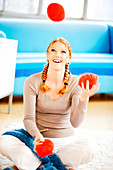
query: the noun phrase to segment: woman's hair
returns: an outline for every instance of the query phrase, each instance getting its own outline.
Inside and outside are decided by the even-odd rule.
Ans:
[[[59,95],[63,96],[64,93],[67,92],[68,88],[69,74],[70,74],[69,69],[69,63],[66,63],[65,67],[64,80],[64,84],[63,88],[59,89],[58,92]],[[72,52],[71,47],[68,41],[63,38],[57,38],[53,40],[49,45],[47,49],[47,53],[49,53],[49,50],[52,45],[56,42],[60,42],[64,44],[68,49],[69,53],[69,57],[71,60],[71,54]],[[44,68],[42,74],[42,79],[43,81],[41,86],[41,90],[44,94],[45,93],[51,89],[46,85],[45,81],[46,82],[47,77],[47,73],[49,65],[49,62]]]

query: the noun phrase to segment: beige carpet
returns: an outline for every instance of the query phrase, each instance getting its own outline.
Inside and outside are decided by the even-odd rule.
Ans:
[[[97,145],[97,154],[93,160],[89,163],[85,165],[83,165],[77,170],[113,170],[113,131],[98,130],[100,131],[95,130],[81,129],[78,128],[76,131],[78,138],[84,137],[85,138],[90,138],[96,141]],[[6,158],[1,155],[0,156],[0,170],[3,170],[3,168],[13,165],[13,162],[10,161]],[[7,129],[21,128],[23,126],[22,124],[12,123],[11,123],[3,129],[3,132]]]

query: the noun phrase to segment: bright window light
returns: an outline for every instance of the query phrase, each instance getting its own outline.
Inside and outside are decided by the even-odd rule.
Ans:
[[[3,0],[0,0],[0,10],[3,10]]]
[[[5,1],[5,7],[4,11],[11,12],[21,13],[28,14],[33,14],[37,13],[38,5],[38,1],[40,0],[9,0]]]
[[[98,20],[109,21],[113,21],[113,0],[0,0],[0,9],[1,13],[4,12],[2,13],[7,12],[4,14],[8,15],[9,13],[12,14],[12,18],[17,12],[18,17],[19,17],[21,13],[23,17],[29,17],[29,13],[30,14],[33,16],[40,18],[47,18],[47,8],[50,3],[57,3],[61,4],[64,8],[65,12],[65,18],[73,19]],[[4,4],[2,3],[5,2]]]
[[[89,0],[88,3],[88,8],[87,17],[88,19],[99,20],[112,20],[113,22],[113,0]]]

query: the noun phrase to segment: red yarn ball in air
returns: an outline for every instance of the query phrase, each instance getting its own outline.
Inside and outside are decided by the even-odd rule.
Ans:
[[[86,88],[86,83],[88,79],[89,81],[89,89],[90,89],[94,86],[92,85],[96,85],[98,81],[98,76],[96,74],[90,73],[85,73],[81,75],[78,82],[79,86],[82,87],[82,81],[84,85],[85,90]]]
[[[40,140],[39,145],[36,146],[36,151],[39,156],[40,157],[44,158],[46,156],[53,154],[54,144],[51,140],[47,139],[46,138],[43,142],[41,141]]]
[[[65,17],[65,12],[63,6],[57,3],[52,3],[48,5],[47,10],[47,14],[50,19],[55,22],[57,22],[62,21]]]

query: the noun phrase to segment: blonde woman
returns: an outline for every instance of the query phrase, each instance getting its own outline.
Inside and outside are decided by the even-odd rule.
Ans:
[[[70,170],[75,170],[81,165],[89,162],[93,157],[95,153],[95,149],[94,145],[90,141],[83,139],[77,139],[76,134],[75,128],[79,126],[86,116],[87,108],[89,97],[93,95],[97,92],[99,88],[99,83],[97,86],[93,86],[91,90],[89,90],[89,83],[87,80],[87,86],[85,90],[83,83],[81,89],[78,85],[78,76],[72,75],[69,71],[69,65],[71,57],[71,47],[68,41],[63,38],[57,38],[52,41],[48,47],[47,52],[47,64],[42,72],[35,74],[31,76],[25,81],[24,92],[24,125],[28,133],[35,137],[34,142],[34,151],[39,141],[44,141],[44,138],[48,138],[52,140],[55,146],[54,151],[59,157],[61,161],[66,168]],[[41,166],[41,162],[31,151],[28,147],[16,138],[12,136],[5,135],[0,138],[1,145],[0,146],[0,153],[12,160],[16,166],[20,170],[34,170]],[[5,148],[2,147],[5,142]]]

